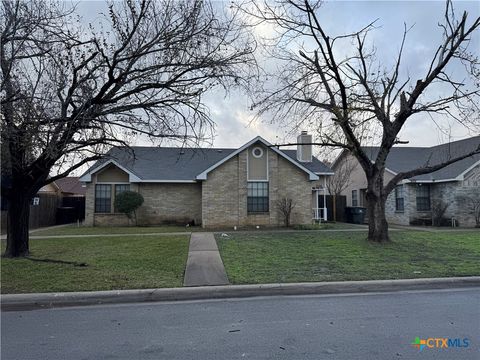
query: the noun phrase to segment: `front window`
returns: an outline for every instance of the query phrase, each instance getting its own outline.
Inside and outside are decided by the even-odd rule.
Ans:
[[[119,194],[125,191],[129,191],[130,189],[130,184],[116,184],[115,187],[115,197]],[[118,212],[116,206],[115,207],[115,212]]]
[[[130,189],[130,184],[118,184],[116,185],[115,186],[115,195],[117,195],[121,193],[122,192],[131,190]]]
[[[416,190],[416,201],[417,211],[429,211],[431,210],[430,197],[430,187],[427,185],[422,185],[424,184],[420,185],[417,185]]]
[[[111,200],[122,192],[130,190],[130,184],[95,184],[95,213],[112,213],[112,203],[115,202]]]
[[[395,199],[396,211],[404,212],[404,189],[403,185],[399,185],[395,187]]]
[[[95,184],[95,213],[111,213],[111,186],[113,185],[107,184]]]
[[[260,213],[269,211],[269,186],[268,182],[248,182],[247,193],[247,213]]]
[[[352,205],[353,207],[358,206],[358,191],[356,190],[352,190]]]

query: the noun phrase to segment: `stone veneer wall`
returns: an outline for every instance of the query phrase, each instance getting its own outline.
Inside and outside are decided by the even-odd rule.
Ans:
[[[473,212],[470,206],[461,199],[457,198],[461,195],[469,196],[474,188],[470,186],[465,186],[464,182],[457,182],[439,183],[432,187],[432,198],[440,199],[448,205],[447,209],[444,216],[445,218],[449,219],[453,217],[457,220],[460,227],[475,227],[475,220]]]
[[[412,212],[416,207],[415,190],[412,186],[408,184],[403,184],[404,194],[404,211],[396,211],[395,193],[394,189],[389,195],[386,202],[386,209],[385,211],[387,220],[389,223],[403,225],[409,225],[410,221],[410,217]]]
[[[264,226],[278,226],[283,224],[283,220],[276,207],[276,201],[282,197],[288,197],[294,199],[296,206],[292,212],[291,223],[296,224],[311,223],[311,184],[307,174],[273,151],[268,150],[269,184],[269,212],[264,214],[247,214],[247,154],[248,148],[208,174],[207,178],[202,185],[202,223],[204,227],[241,226],[259,225]]]
[[[459,199],[459,195],[466,195],[470,194],[474,191],[479,191],[479,182],[471,179],[480,178],[480,166],[477,166],[466,175],[464,181],[455,181],[434,183],[430,185],[431,202],[433,206],[434,199],[439,199],[448,205],[444,217],[448,219],[455,217],[460,227],[473,227],[476,225],[474,215],[471,208],[463,201]],[[405,212],[399,212],[395,211],[395,196],[394,191],[388,196],[386,213],[388,221],[395,224],[409,225],[414,219],[423,218],[431,218],[432,214],[431,211],[416,212],[416,184],[412,183],[410,184],[404,184],[404,194]]]

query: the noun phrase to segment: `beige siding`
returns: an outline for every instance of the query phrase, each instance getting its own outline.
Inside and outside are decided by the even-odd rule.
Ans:
[[[268,149],[262,145],[250,147],[247,153],[248,155],[248,180],[268,180]],[[259,158],[253,156],[253,150],[258,147],[263,150],[263,155]]]
[[[125,172],[117,167],[113,165],[109,165],[98,173],[97,174],[97,182],[129,182],[129,175]]]
[[[359,206],[366,206],[365,200],[361,195],[361,190],[365,190],[367,187],[367,181],[366,176],[362,168],[354,156],[350,155],[342,155],[342,157],[333,169],[334,171],[340,165],[340,161],[347,161],[352,164],[354,164],[350,177],[350,180],[347,187],[342,193],[342,195],[345,195],[347,199],[347,206],[352,206],[352,190],[357,190],[359,195],[358,197],[359,201]],[[390,172],[386,171],[384,178],[386,184],[394,177]]]
[[[350,154],[344,153],[342,156],[333,168],[333,171],[340,166],[342,162],[348,162],[349,164],[353,164],[353,167],[347,187],[341,194],[346,196],[347,206],[352,206],[352,191],[357,189],[358,202],[358,206],[367,207],[366,199],[367,179],[364,171],[356,158]],[[409,224],[410,209],[408,203],[407,205],[408,196],[411,196],[411,189],[405,185],[404,189],[405,197],[405,210],[401,212],[396,211],[395,204],[395,192],[393,191],[388,197],[386,205],[386,212],[387,220],[392,223],[407,225]],[[384,183],[387,184],[392,179],[394,175],[388,171],[386,171],[384,177]]]

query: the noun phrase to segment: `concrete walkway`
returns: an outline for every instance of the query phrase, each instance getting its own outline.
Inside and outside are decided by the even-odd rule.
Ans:
[[[188,258],[184,278],[184,286],[201,286],[224,285],[230,284],[229,283],[222,260],[220,256],[216,242],[213,233],[206,233],[198,232],[191,235]]]

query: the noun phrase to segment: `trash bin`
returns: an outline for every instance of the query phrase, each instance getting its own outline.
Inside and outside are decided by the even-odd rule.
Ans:
[[[77,221],[77,216],[76,209],[73,207],[58,207],[57,210],[56,223],[57,225],[64,224],[73,223]]]
[[[360,224],[364,224],[365,216],[366,212],[366,208],[362,207],[347,207],[345,208],[346,212],[346,222],[349,223]]]

